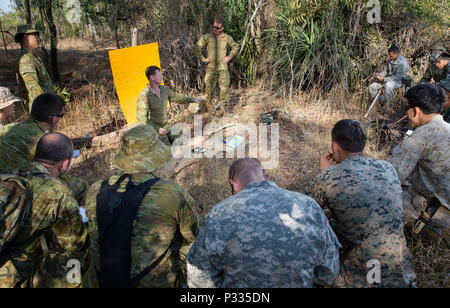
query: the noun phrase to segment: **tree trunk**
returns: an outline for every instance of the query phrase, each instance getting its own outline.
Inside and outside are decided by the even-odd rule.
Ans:
[[[25,0],[25,4],[27,16],[26,15],[27,23],[28,25],[32,25],[31,13],[31,9],[30,0]]]
[[[138,31],[136,27],[134,27],[133,26],[132,31],[131,46],[133,47],[138,45]]]
[[[268,0],[266,5],[262,8],[263,10],[261,13],[261,19],[257,20],[260,36],[257,46],[260,51],[258,60],[257,65],[256,80],[262,80],[265,72],[266,64],[268,53],[269,48],[265,48],[270,45],[272,40],[269,38],[267,38],[267,34],[263,31],[275,27],[277,24],[278,7],[276,1],[272,0]]]
[[[1,21],[0,22],[0,29],[2,36],[3,41],[6,54],[7,58],[9,56],[8,54],[7,45],[5,40],[3,31]]]
[[[51,45],[50,53],[51,67],[51,73],[52,77],[55,82],[59,81],[60,76],[59,75],[57,60],[57,31],[56,26],[54,22],[52,11],[53,4],[53,0],[48,0],[46,1],[45,10],[48,28],[50,33]]]

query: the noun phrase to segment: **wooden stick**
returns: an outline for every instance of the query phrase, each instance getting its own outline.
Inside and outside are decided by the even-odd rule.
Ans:
[[[379,96],[380,95],[383,88],[384,87],[380,88],[375,98],[370,106],[368,111],[367,112],[364,117],[365,118],[367,117],[371,110],[374,106]]]

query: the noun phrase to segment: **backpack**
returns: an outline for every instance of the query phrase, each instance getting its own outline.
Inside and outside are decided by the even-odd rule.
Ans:
[[[109,185],[108,180],[102,182],[99,194],[96,199],[97,205],[96,209],[98,230],[98,242],[100,249],[100,270],[97,272],[100,288],[128,288],[133,287],[146,275],[155,267],[160,263],[175,240],[175,236],[171,243],[164,253],[154,262],[132,279],[130,279],[131,255],[131,239],[138,210],[143,199],[153,185],[161,179],[153,178],[141,184],[135,185],[132,180],[132,175],[128,174],[123,174],[113,185]],[[128,182],[126,186],[126,191],[122,193],[117,192],[120,185],[128,177]]]
[[[31,215],[31,211],[33,195],[31,184],[28,178],[15,174],[0,174],[0,257],[0,265],[4,262],[4,258],[11,247],[17,235],[20,231],[21,227]]]

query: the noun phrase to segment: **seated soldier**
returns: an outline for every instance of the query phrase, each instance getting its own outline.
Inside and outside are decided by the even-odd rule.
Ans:
[[[332,153],[328,153],[320,157],[320,172],[316,177],[310,187],[308,194],[314,198],[325,210],[328,217],[333,218],[334,229],[343,247],[340,259],[341,263],[340,273],[336,282],[336,286],[361,288],[366,287],[414,287],[416,279],[403,231],[402,191],[396,172],[392,165],[385,161],[371,159],[363,154],[366,141],[366,136],[360,123],[349,119],[337,122],[332,131]],[[374,260],[380,265],[379,279],[368,280],[367,276],[376,277],[376,273],[372,276],[371,265]]]
[[[177,136],[171,134],[167,121],[167,105],[168,101],[176,103],[199,103],[203,101],[203,99],[190,97],[175,92],[166,87],[161,85],[163,77],[158,67],[154,66],[151,66],[146,69],[145,73],[149,81],[148,85],[142,90],[138,98],[137,105],[137,112],[136,116],[137,122],[145,124],[151,124],[157,131],[163,141],[167,144],[172,142]]]
[[[407,60],[401,55],[398,46],[392,45],[388,50],[388,59],[385,68],[383,72],[379,74],[375,74],[376,79],[377,77],[378,82],[372,83],[369,88],[370,95],[373,101],[377,95],[378,91],[382,88],[384,88],[384,94],[381,94],[378,99],[380,103],[391,102],[394,90],[403,86],[407,77],[408,72],[410,67]]]
[[[47,132],[55,129],[59,122],[65,114],[65,101],[58,95],[45,93],[38,96],[35,100],[32,105],[31,113],[29,118],[21,122],[9,124],[4,127],[0,135],[0,172],[5,169],[18,168],[31,162],[34,156],[36,147],[39,140]],[[83,206],[88,183],[79,178],[69,178],[68,174],[63,174],[63,179],[71,188],[78,202]]]
[[[112,162],[118,170],[119,175],[110,177],[106,182],[98,181],[89,188],[87,200],[86,212],[89,219],[89,232],[91,240],[92,261],[87,280],[88,287],[123,287],[127,286],[140,287],[161,287],[165,288],[182,287],[186,282],[186,256],[198,231],[200,219],[197,213],[194,200],[184,188],[172,181],[168,180],[156,179],[152,172],[158,169],[171,158],[170,148],[161,141],[155,129],[150,125],[140,125],[123,134],[121,148]],[[120,193],[130,191],[130,186],[147,183],[153,179],[155,181],[148,191],[139,194],[144,198],[139,202],[131,236],[131,259],[127,265],[125,260],[117,262],[126,266],[126,272],[112,272],[103,261],[115,256],[106,254],[108,238],[102,237],[104,244],[99,245],[100,235],[107,233],[100,228],[108,217],[96,216],[111,200],[107,198],[106,204],[98,200],[103,200],[103,192],[117,182],[116,190]],[[128,201],[121,206],[127,205],[126,210],[120,210],[117,215],[125,215],[131,210],[132,202]],[[112,216],[116,210],[106,210]],[[119,232],[126,235],[126,230]],[[117,181],[123,179],[122,183]]]
[[[450,227],[450,174],[449,170],[450,164],[450,124],[445,122],[441,114],[445,100],[445,96],[441,88],[431,84],[420,84],[408,90],[405,94],[407,102],[407,113],[409,125],[415,129],[413,133],[405,138],[401,144],[394,148],[390,161],[397,171],[400,181],[406,185],[403,194],[403,204],[405,215],[414,219],[421,217],[414,232],[419,233],[421,229],[420,221],[426,224],[428,228],[437,232]],[[431,215],[430,210],[438,211]],[[408,181],[410,185],[406,186]]]
[[[435,62],[436,62],[440,55],[446,51],[445,47],[441,44],[437,44],[431,49],[431,54],[429,58],[429,63],[425,72],[421,80],[419,81],[422,83],[430,83],[433,78],[434,82],[438,82],[443,79],[445,78],[443,69],[440,69],[435,66]]]
[[[317,203],[311,198],[299,193],[282,189],[267,179],[258,160],[251,158],[242,158],[233,162],[229,170],[229,180],[233,196],[219,203],[211,209],[202,223],[199,233],[188,255],[188,286],[196,288],[292,288],[332,285],[339,270],[339,251],[340,245],[323,212]]]
[[[13,95],[9,89],[5,87],[0,87],[0,127],[4,126],[3,125],[2,121],[10,116],[14,113],[14,107],[15,102],[21,101],[21,99]]]
[[[52,133],[43,136],[37,144],[34,162],[23,168],[19,169],[18,174],[28,178],[31,184],[32,195],[31,214],[24,219],[16,236],[6,249],[1,252],[0,267],[0,287],[80,287],[82,271],[86,268],[85,262],[89,246],[88,233],[83,224],[78,210],[79,206],[66,184],[57,178],[68,169],[73,153],[73,149],[71,141],[68,137],[59,133]],[[68,269],[66,267],[69,260],[78,260],[80,264],[79,281],[67,281]],[[7,219],[13,219],[10,215]]]
[[[446,53],[443,53],[438,57],[436,63],[435,61],[435,66],[439,69],[443,70],[443,77],[438,83],[442,88],[446,85],[448,86],[450,83],[450,55]]]

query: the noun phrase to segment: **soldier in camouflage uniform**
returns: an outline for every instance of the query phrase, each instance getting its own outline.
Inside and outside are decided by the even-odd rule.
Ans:
[[[0,171],[11,168],[19,168],[31,162],[34,156],[36,147],[39,140],[47,132],[55,128],[64,115],[64,109],[65,103],[62,98],[54,94],[41,94],[35,99],[29,118],[21,122],[9,124],[0,129]],[[71,178],[65,173],[62,178],[71,188],[74,193],[76,198],[80,205],[84,205],[84,201],[87,189],[87,183],[80,178]]]
[[[402,189],[395,170],[392,165],[385,161],[376,161],[363,155],[366,137],[362,127],[357,121],[349,120],[342,120],[337,123],[332,132],[332,146],[333,152],[321,156],[320,163],[320,171],[309,188],[308,194],[314,198],[324,209],[343,247],[341,255],[341,269],[335,285],[339,287],[414,287],[416,279],[403,231],[402,200]],[[366,277],[371,276],[369,260],[376,260],[380,262],[380,281],[369,281]]]
[[[14,113],[14,107],[15,102],[18,102],[22,100],[18,97],[14,96],[8,88],[4,87],[0,87],[0,127],[4,126],[3,125],[2,121],[10,116]]]
[[[397,171],[400,181],[406,185],[407,181],[411,184],[404,189],[403,204],[406,215],[415,219],[425,210],[432,198],[437,198],[441,206],[427,226],[436,231],[450,228],[450,124],[445,122],[440,114],[445,99],[445,95],[440,88],[430,84],[422,84],[409,89],[405,95],[407,102],[407,114],[410,127],[415,128],[414,132],[405,138],[402,143],[393,149],[393,154],[390,161]]]
[[[445,78],[443,69],[436,68],[435,63],[441,54],[446,51],[445,47],[441,44],[436,44],[431,51],[432,53],[429,59],[429,63],[425,72],[421,80],[419,81],[422,83],[426,83],[430,82],[433,78],[434,82],[438,82],[443,79]]]
[[[199,233],[188,255],[188,286],[198,288],[211,287],[234,288],[278,288],[287,287],[292,288],[330,285],[335,279],[339,269],[339,251],[340,245],[321,208],[313,199],[301,194],[279,188],[276,184],[266,179],[261,168],[261,164],[255,159],[238,159],[230,166],[229,179],[234,195],[216,205],[208,214],[202,223]]]
[[[133,278],[163,254],[170,245],[169,250],[161,262],[147,275],[139,281],[137,287],[182,287],[186,282],[186,262],[185,258],[198,231],[200,221],[193,198],[189,194],[185,189],[173,181],[165,180],[159,180],[150,190],[144,198],[138,210],[135,226],[132,238],[131,257],[131,277]],[[109,184],[114,184],[123,173],[132,174],[134,183],[142,183],[154,177],[152,172],[159,168],[170,159],[170,148],[161,142],[155,129],[149,125],[140,125],[126,132],[122,138],[121,148],[114,159],[113,163],[118,170],[118,175],[112,176],[109,180]],[[91,240],[92,261],[87,284],[91,287],[98,287],[96,272],[100,269],[100,264],[98,240],[98,227],[96,217],[96,197],[100,190],[102,180],[91,185],[88,193],[86,211],[90,222],[89,229]],[[118,191],[124,192],[128,180],[124,180]],[[170,246],[171,241],[176,236],[174,243]]]
[[[224,28],[222,19],[215,19],[213,26],[213,33],[202,35],[196,45],[195,53],[198,59],[207,66],[205,78],[205,82],[207,95],[207,107],[211,113],[214,109],[214,105],[213,101],[215,96],[217,82],[219,83],[220,93],[220,102],[221,108],[225,108],[228,104],[229,100],[229,93],[230,77],[228,69],[228,62],[237,54],[239,46],[233,41],[232,37],[222,32]],[[203,57],[202,50],[206,45],[207,49],[207,58]],[[229,56],[227,56],[227,49],[228,45],[231,49]]]
[[[173,135],[167,121],[167,103],[168,101],[181,104],[198,103],[203,100],[200,98],[195,98],[178,93],[175,92],[166,87],[161,85],[162,79],[163,77],[158,67],[154,66],[151,66],[146,69],[146,75],[150,83],[140,92],[137,102],[137,110],[136,119],[138,123],[149,124],[153,126],[166,144],[172,143],[175,138],[179,136]]]
[[[379,90],[384,87],[384,94],[380,95],[378,100],[382,103],[387,102],[391,102],[394,90],[401,87],[406,81],[408,71],[410,67],[408,61],[401,55],[399,50],[397,46],[393,45],[389,48],[388,53],[389,58],[383,72],[379,74],[375,74],[376,79],[377,77],[378,82],[372,83],[369,88],[369,92],[372,100],[374,100]]]
[[[32,206],[32,217],[26,219],[13,243],[2,255],[0,261],[0,287],[79,287],[81,283],[81,277],[87,266],[86,264],[89,245],[88,233],[79,214],[79,207],[70,190],[58,177],[68,169],[73,152],[72,144],[69,138],[59,133],[53,133],[44,136],[38,143],[34,162],[26,167],[21,169],[18,173],[30,175],[33,195]],[[69,283],[66,277],[70,268],[65,268],[70,259],[77,259],[80,263],[80,282]]]
[[[52,80],[41,59],[33,53],[39,48],[39,32],[28,25],[19,25],[15,37],[16,42],[20,43],[21,47],[16,60],[16,76],[19,88],[20,95],[24,100],[29,111],[31,111],[32,103],[36,97],[43,93],[55,93],[54,90]]]

